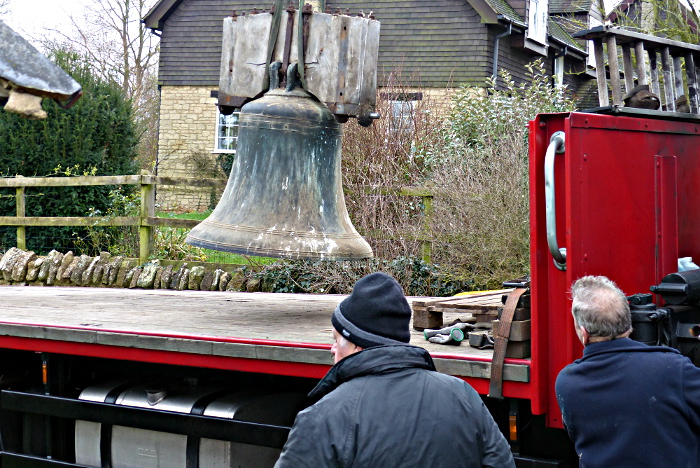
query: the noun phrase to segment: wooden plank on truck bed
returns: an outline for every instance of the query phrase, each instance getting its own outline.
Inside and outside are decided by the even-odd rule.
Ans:
[[[331,315],[338,303],[347,296],[326,295],[155,290],[65,287],[1,286],[0,291],[0,347],[10,338],[20,338],[80,343],[212,356],[332,365],[332,357],[329,351],[332,342]],[[425,348],[432,354],[439,371],[459,376],[481,378],[489,378],[492,350],[478,350],[467,345],[445,346],[427,342],[421,333],[412,330],[411,344]],[[519,364],[506,365],[505,380],[529,382],[529,365]],[[410,302],[419,298],[408,298]]]
[[[502,289],[502,290],[475,292],[470,294],[455,296],[447,298],[422,298],[412,301],[413,319],[413,328],[419,331],[429,328],[441,328],[449,323],[444,320],[443,315],[447,313],[472,314],[492,314],[496,318],[499,308],[503,307],[502,297],[510,293],[513,289]]]

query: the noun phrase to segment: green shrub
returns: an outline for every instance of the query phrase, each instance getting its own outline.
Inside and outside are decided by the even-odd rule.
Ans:
[[[49,118],[39,121],[28,120],[0,109],[0,168],[4,177],[66,175],[66,170],[75,175],[112,175],[137,173],[138,167],[135,161],[138,139],[135,131],[130,103],[125,98],[118,84],[104,81],[95,76],[87,59],[74,53],[58,51],[53,55],[52,59],[82,85],[83,95],[70,110],[61,109],[55,102],[44,99],[43,106]],[[49,187],[27,190],[27,216],[83,216],[92,209],[104,212],[109,208],[111,200],[108,193],[115,187]],[[43,252],[54,248],[64,250],[73,249],[70,239],[73,232],[85,232],[75,228],[31,228],[27,236],[29,249]],[[15,214],[15,202],[13,198],[0,197],[0,215],[11,216]],[[6,229],[3,243],[12,243],[14,236],[13,229]],[[14,195],[13,191],[5,190],[2,195]]]

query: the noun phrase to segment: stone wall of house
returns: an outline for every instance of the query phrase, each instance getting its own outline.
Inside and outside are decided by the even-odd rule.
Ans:
[[[214,153],[217,116],[216,99],[211,97],[210,87],[184,86],[162,86],[161,91],[159,141],[157,168],[157,174],[162,176],[177,177],[210,177],[223,176],[216,163],[217,154]],[[157,193],[157,203],[160,209],[168,211],[202,211],[214,206],[220,195],[221,189],[174,186],[160,186]]]

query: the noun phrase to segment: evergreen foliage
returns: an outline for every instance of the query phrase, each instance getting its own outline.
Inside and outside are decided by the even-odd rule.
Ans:
[[[118,84],[98,79],[86,59],[72,52],[58,51],[53,53],[52,59],[82,85],[83,95],[70,110],[61,109],[55,102],[44,99],[43,106],[49,118],[39,121],[27,120],[0,109],[0,166],[3,177],[24,176],[108,175],[135,174],[139,169],[135,162],[138,139],[134,126],[131,106]],[[91,210],[107,211],[110,204],[109,192],[115,187],[47,187],[39,189],[27,189],[26,216],[84,216]],[[27,237],[30,249],[42,252],[54,248],[66,249],[73,247],[57,240],[80,230],[76,228],[29,228]],[[14,190],[6,190],[0,201],[0,214],[4,216],[15,215]],[[14,245],[14,229],[4,229],[2,245]]]

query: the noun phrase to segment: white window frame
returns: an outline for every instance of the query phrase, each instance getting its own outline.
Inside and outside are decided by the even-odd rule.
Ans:
[[[564,81],[563,83],[564,75],[564,66],[565,62],[564,61],[565,57],[562,55],[555,58],[554,63],[554,68],[553,72],[555,83],[555,87],[560,88],[564,86]]]
[[[413,115],[415,108],[415,100],[389,100],[388,103],[391,114],[390,118],[392,125],[392,130],[396,132],[407,132],[413,130]]]
[[[417,101],[423,100],[423,93],[407,92],[409,93],[383,93],[383,98],[387,99],[389,115],[389,123],[391,131],[396,132],[408,132],[413,131],[414,125],[413,120]]]
[[[214,147],[214,153],[226,153],[235,154],[238,136],[238,123],[240,115],[240,111],[238,109],[229,115],[225,115],[219,112],[217,107],[217,116]]]
[[[548,7],[548,0],[530,0],[529,5],[529,13],[527,34],[527,38],[543,45],[547,45],[547,29]]]

